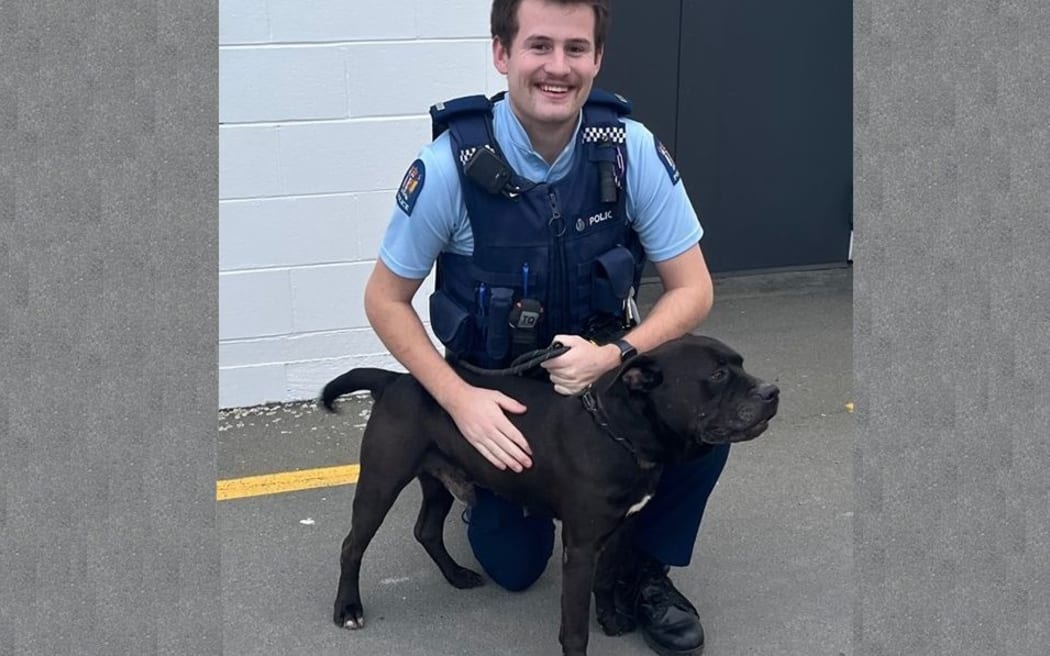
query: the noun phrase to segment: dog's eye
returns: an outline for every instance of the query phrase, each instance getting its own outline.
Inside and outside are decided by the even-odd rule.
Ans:
[[[726,369],[717,369],[709,378],[710,382],[719,383],[724,382],[728,376],[728,373]]]

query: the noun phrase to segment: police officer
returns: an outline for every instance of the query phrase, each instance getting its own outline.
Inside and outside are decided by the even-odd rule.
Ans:
[[[707,316],[713,300],[712,283],[698,243],[703,232],[669,152],[645,126],[626,117],[626,100],[591,88],[600,67],[608,24],[609,0],[494,0],[491,15],[493,64],[507,79],[507,93],[492,102],[479,96],[440,103],[431,109],[436,138],[422,149],[404,177],[364,300],[369,320],[384,344],[448,412],[467,440],[497,468],[519,472],[531,466],[530,445],[505,415],[527,410],[520,402],[496,391],[472,387],[458,377],[445,358],[459,358],[484,367],[505,366],[517,353],[557,341],[571,349],[543,364],[557,393],[577,394],[633,354],[648,351],[695,328]],[[634,566],[620,575],[630,607],[650,646],[660,654],[698,654],[705,639],[695,608],[669,581],[668,568],[689,564],[706,501],[728,457],[728,444],[696,462],[666,469],[653,500],[637,514]],[[509,590],[524,590],[542,574],[553,549],[553,522],[484,491],[468,514],[468,538],[479,562],[493,580]],[[646,318],[637,323],[632,301],[644,258],[653,262],[664,290]],[[411,301],[435,263],[438,283],[429,301],[432,328],[446,348],[444,356],[434,348]],[[608,342],[583,337],[595,320],[619,322],[627,331],[623,338]]]

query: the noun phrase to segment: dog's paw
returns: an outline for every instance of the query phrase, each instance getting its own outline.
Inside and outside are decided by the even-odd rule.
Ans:
[[[363,628],[365,624],[363,612],[363,609],[360,603],[351,602],[343,604],[337,603],[335,609],[333,620],[336,625],[342,628],[354,630]]]
[[[637,621],[632,617],[616,610],[611,609],[597,612],[597,621],[604,634],[608,636],[620,636],[632,632],[637,628]]]
[[[478,587],[484,584],[484,580],[482,576],[476,572],[467,568],[459,567],[448,579],[449,583],[454,587],[458,589],[466,589]]]

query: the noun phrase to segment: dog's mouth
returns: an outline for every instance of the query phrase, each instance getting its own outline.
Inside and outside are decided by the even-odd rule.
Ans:
[[[763,433],[768,427],[770,420],[766,419],[757,423],[750,428],[738,433],[739,437],[730,440],[734,442],[753,439]]]
[[[769,419],[772,417],[767,417],[749,426],[738,428],[732,428],[725,426],[721,426],[710,428],[702,432],[700,439],[701,442],[709,444],[722,444],[742,442],[754,439],[766,431],[769,425]]]

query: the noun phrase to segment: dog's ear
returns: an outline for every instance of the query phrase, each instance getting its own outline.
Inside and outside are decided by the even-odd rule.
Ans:
[[[658,364],[652,359],[645,356],[640,356],[633,359],[620,373],[621,380],[630,392],[648,392],[663,383],[663,374]]]

